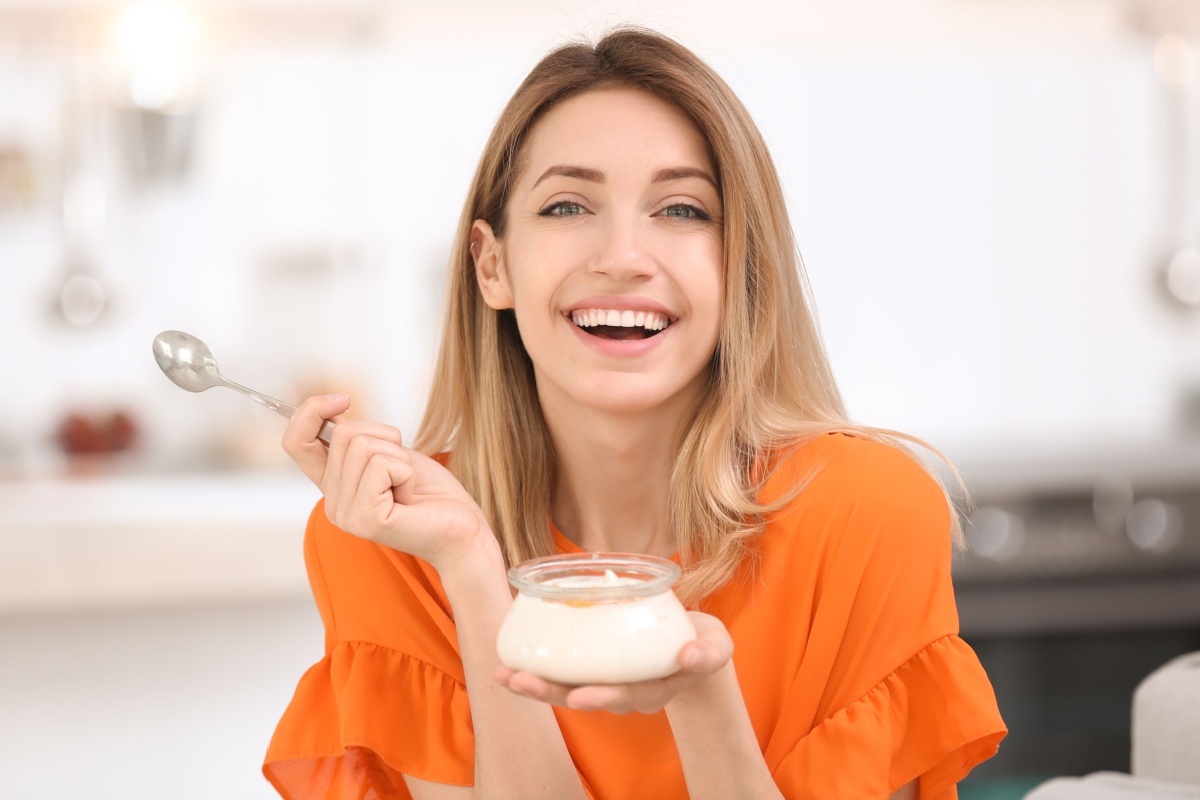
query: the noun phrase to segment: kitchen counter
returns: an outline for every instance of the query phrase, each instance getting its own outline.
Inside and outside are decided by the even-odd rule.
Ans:
[[[1172,438],[1141,441],[1101,441],[1069,445],[976,449],[960,454],[949,454],[975,496],[986,499],[1042,493],[1091,492],[1098,485],[1124,480],[1135,486],[1172,487],[1195,486],[1200,479],[1200,437],[1180,434]],[[930,457],[930,461],[951,484],[953,479],[940,463]]]
[[[0,481],[0,615],[8,615],[111,607],[158,606],[306,597],[308,592],[301,542],[307,517],[320,492],[301,475],[261,472],[99,476],[95,477]]]
[[[237,472],[115,473],[76,478],[0,479],[0,616],[80,609],[307,598],[309,594],[301,544],[307,517],[320,492],[294,469]],[[1180,565],[1180,558],[1200,548],[1200,529],[1189,505],[1175,497],[1180,488],[1192,493],[1200,478],[1200,442],[1193,439],[1147,446],[1052,453],[996,454],[956,459],[981,508],[993,504],[1023,516],[1026,536],[1056,547],[1056,564],[1076,549],[1094,561],[1098,543],[1063,522],[1072,514],[1091,526],[1092,492],[1100,485],[1128,483],[1129,502],[1140,498],[1173,500],[1186,512],[1187,534],[1173,552],[1141,554],[1141,566]],[[986,559],[978,546],[956,560],[959,583],[983,571],[1018,582],[1038,576],[1021,572],[1022,558]],[[1061,568],[1065,575],[1085,578],[1088,570]],[[1032,559],[1041,551],[1031,545],[1026,555]],[[1047,506],[1043,525],[1037,503]],[[968,523],[968,539],[976,532]]]

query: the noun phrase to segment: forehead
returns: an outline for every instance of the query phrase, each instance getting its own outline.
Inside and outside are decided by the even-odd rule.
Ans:
[[[605,170],[641,164],[653,169],[669,166],[692,166],[713,169],[708,141],[690,116],[675,104],[647,91],[629,88],[606,88],[591,90],[572,96],[549,109],[531,128],[521,157],[523,181],[532,173],[541,174],[537,167],[555,164],[576,164]]]

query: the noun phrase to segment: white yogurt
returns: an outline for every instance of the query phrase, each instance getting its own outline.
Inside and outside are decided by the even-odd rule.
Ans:
[[[500,659],[506,666],[568,685],[625,683],[664,677],[681,669],[677,655],[684,644],[696,638],[695,628],[670,587],[679,576],[679,567],[672,562],[647,556],[606,554],[550,557],[513,568],[509,577],[519,591],[500,631],[497,645]]]

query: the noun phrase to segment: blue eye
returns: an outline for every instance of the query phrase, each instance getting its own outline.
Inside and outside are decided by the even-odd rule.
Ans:
[[[678,204],[666,207],[661,213],[665,216],[680,219],[694,219],[704,221],[708,221],[712,218],[706,213],[700,209],[694,206],[686,204]]]
[[[566,217],[577,216],[584,213],[584,208],[578,203],[567,201],[562,201],[555,203],[539,212],[539,216],[548,217],[552,216],[561,217]]]

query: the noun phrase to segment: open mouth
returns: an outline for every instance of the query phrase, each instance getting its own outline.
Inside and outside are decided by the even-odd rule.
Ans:
[[[611,340],[624,341],[647,339],[660,333],[671,324],[670,318],[660,312],[604,309],[580,309],[570,312],[570,319],[579,327],[591,335]]]

